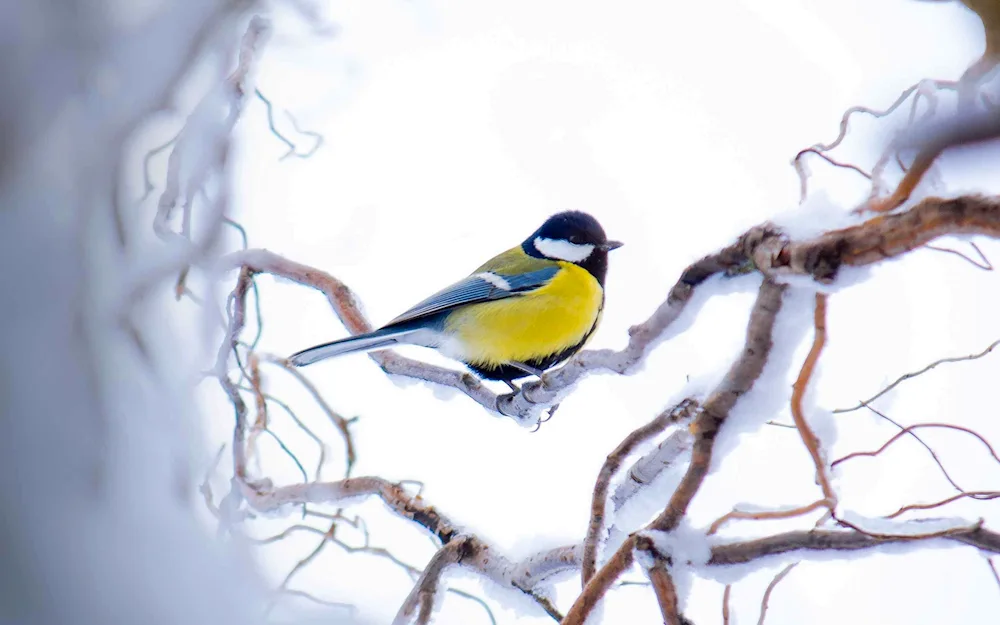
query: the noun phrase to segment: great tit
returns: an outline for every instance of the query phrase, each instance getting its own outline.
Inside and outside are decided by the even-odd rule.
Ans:
[[[541,373],[578,352],[594,332],[601,318],[608,253],[623,243],[608,240],[599,222],[584,212],[570,211],[554,215],[519,245],[492,258],[466,278],[425,299],[377,330],[302,350],[288,358],[293,365],[302,366],[343,354],[384,349],[397,344],[411,344],[434,348],[468,366],[485,379],[505,381],[513,389],[512,380]]]

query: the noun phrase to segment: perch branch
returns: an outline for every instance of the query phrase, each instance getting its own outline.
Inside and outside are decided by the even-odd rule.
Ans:
[[[580,378],[592,371],[628,373],[645,358],[683,311],[695,288],[713,275],[742,273],[748,269],[747,257],[764,273],[777,275],[807,275],[821,282],[832,282],[841,266],[861,266],[904,254],[941,236],[952,234],[979,234],[1000,237],[1000,197],[966,196],[951,199],[929,198],[905,213],[878,217],[854,227],[827,233],[809,241],[791,242],[771,225],[752,228],[735,243],[688,266],[658,309],[643,323],[631,328],[629,344],[622,350],[590,350],[582,352],[560,368],[545,373],[540,380],[526,382],[519,392],[498,395],[471,374],[406,358],[388,350],[369,354],[386,373],[424,380],[459,390],[490,411],[514,418],[523,425],[536,425],[541,410],[558,402]],[[336,315],[351,333],[369,332],[372,328],[360,309],[359,301],[346,285],[329,274],[282,257],[266,250],[250,249],[225,256],[220,266],[224,269],[247,267],[255,273],[269,273],[324,292]]]

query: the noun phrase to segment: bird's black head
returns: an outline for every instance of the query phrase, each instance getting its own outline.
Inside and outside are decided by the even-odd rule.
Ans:
[[[531,235],[522,244],[522,248],[529,256],[571,262],[587,270],[603,285],[607,267],[607,252],[621,246],[620,242],[608,240],[601,225],[591,215],[578,211],[567,211],[551,216]]]

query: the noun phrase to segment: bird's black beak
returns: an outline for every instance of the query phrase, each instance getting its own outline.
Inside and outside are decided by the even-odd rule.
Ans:
[[[600,249],[604,251],[610,251],[618,248],[624,245],[622,242],[611,240],[613,241],[607,241],[599,246]]]

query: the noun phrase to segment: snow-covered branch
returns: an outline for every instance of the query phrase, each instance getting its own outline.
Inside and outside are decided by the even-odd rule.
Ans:
[[[781,308],[784,287],[764,278],[750,317],[743,352],[730,368],[723,380],[701,406],[691,426],[695,438],[690,466],[661,514],[645,528],[666,533],[676,528],[708,472],[715,439],[719,429],[738,400],[752,388],[767,361],[772,343],[772,333],[777,315]],[[637,536],[641,534],[632,534],[586,584],[583,591],[567,614],[563,625],[582,625],[596,605],[625,570],[633,564]],[[660,554],[667,558],[671,554]]]
[[[1000,534],[986,529],[974,523],[967,527],[948,533],[932,532],[917,536],[905,533],[876,535],[859,531],[829,530],[796,531],[777,534],[758,539],[713,545],[708,566],[722,565],[745,564],[760,558],[792,553],[798,558],[808,557],[809,552],[873,550],[881,545],[915,543],[932,540],[941,540],[968,545],[992,554],[1000,554]]]

